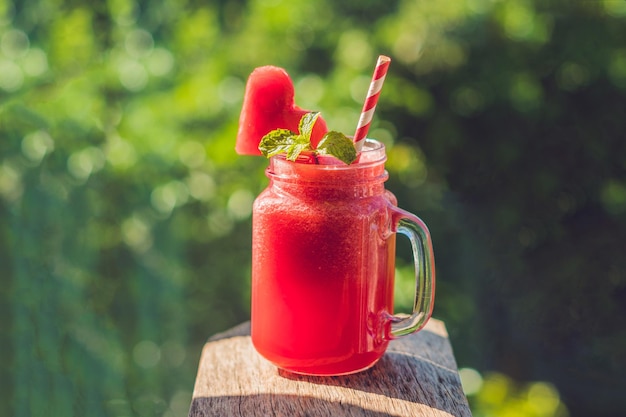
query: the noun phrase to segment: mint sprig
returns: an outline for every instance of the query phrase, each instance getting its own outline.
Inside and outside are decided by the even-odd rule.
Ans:
[[[317,148],[313,149],[311,145],[311,136],[314,125],[320,114],[319,112],[311,112],[306,114],[301,118],[298,128],[299,132],[295,133],[287,129],[276,129],[270,132],[263,137],[259,145],[259,149],[263,155],[269,158],[276,155],[285,153],[287,159],[294,162],[302,152],[311,152],[314,156],[321,155],[330,155],[349,165],[357,159],[357,153],[353,143],[350,139],[341,132],[333,131],[328,131],[319,143]]]
[[[278,154],[285,153],[288,160],[294,161],[302,151],[310,147],[310,140],[302,135],[298,135],[286,129],[277,129],[270,132],[263,137],[259,145],[259,149],[263,155],[269,158]]]

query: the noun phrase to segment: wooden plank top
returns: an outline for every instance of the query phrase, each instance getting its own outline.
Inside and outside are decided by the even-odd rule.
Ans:
[[[432,318],[424,329],[417,333],[391,341],[386,353],[374,367],[357,374],[332,377],[319,377],[296,375],[279,370],[257,353],[251,343],[249,321],[212,337],[204,347],[202,352],[189,415],[194,417],[207,416],[357,416],[380,417],[398,416],[459,417],[472,416],[467,401],[462,389],[456,363],[444,323]]]

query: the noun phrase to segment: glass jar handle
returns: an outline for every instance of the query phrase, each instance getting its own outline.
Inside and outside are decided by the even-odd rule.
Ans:
[[[411,213],[391,205],[392,221],[392,231],[409,237],[412,249],[416,281],[416,289],[412,315],[398,314],[390,315],[391,327],[389,334],[390,340],[413,333],[423,328],[431,316],[433,311],[435,290],[435,273],[434,256],[431,237],[427,227],[421,219]]]

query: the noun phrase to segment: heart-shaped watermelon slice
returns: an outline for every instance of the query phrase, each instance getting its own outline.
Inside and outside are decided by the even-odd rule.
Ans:
[[[295,103],[295,92],[292,80],[284,69],[273,66],[264,66],[255,69],[248,78],[239,124],[239,128],[235,148],[237,153],[241,155],[262,155],[258,148],[261,138],[271,131],[280,128],[298,132],[298,125],[303,115],[309,112],[298,107]],[[327,131],[326,122],[319,116],[311,133],[311,145],[314,149]]]

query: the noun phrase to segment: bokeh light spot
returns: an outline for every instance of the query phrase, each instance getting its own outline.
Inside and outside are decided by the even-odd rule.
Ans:
[[[134,215],[122,223],[122,234],[124,242],[130,247],[136,251],[141,253],[144,252],[152,246],[153,239],[150,230],[150,226],[148,222],[144,220],[141,216]]]
[[[419,27],[423,30],[416,32],[406,32],[399,35],[396,40],[393,46],[394,54],[400,60],[405,63],[409,64],[416,63],[422,54],[423,48],[428,31],[428,27],[424,24],[420,24]]]
[[[245,86],[242,80],[236,77],[229,76],[225,78],[219,83],[218,88],[218,94],[221,100],[226,103],[231,105],[235,104],[239,104],[242,100],[243,95]]]
[[[127,89],[134,92],[142,90],[147,85],[149,77],[145,67],[140,62],[130,59],[122,59],[118,65],[118,74],[121,84]]]
[[[501,22],[507,36],[513,39],[525,39],[532,33],[534,26],[533,12],[527,5],[517,1],[508,1],[510,2],[502,3],[503,7],[501,18]]]
[[[241,189],[234,192],[230,197],[228,201],[227,207],[230,214],[236,219],[244,219],[250,216],[252,212],[252,205],[254,200],[254,196],[251,191],[245,189]]]
[[[24,76],[21,68],[15,63],[11,61],[2,59],[0,57],[0,88],[8,92],[13,92],[18,90],[22,87],[24,80]]]
[[[114,166],[120,168],[129,168],[137,161],[137,155],[133,145],[116,134],[112,134],[107,138],[107,142],[105,148],[105,154],[108,161]]]
[[[176,207],[186,203],[188,201],[189,191],[187,187],[183,182],[175,180],[155,188],[151,194],[151,203],[154,208],[161,213],[168,214]]]
[[[469,396],[475,394],[480,391],[483,384],[483,379],[481,375],[477,370],[470,368],[463,368],[459,370],[459,374],[461,381],[464,393]]]
[[[621,214],[626,212],[626,184],[615,180],[610,180],[604,184],[601,190],[601,199],[607,211],[613,214]]]
[[[401,143],[398,143],[387,151],[388,159],[387,166],[390,172],[394,172],[405,185],[411,187],[415,187],[421,185],[425,180],[428,172],[425,161],[425,156],[418,148]]]
[[[188,186],[190,195],[197,200],[206,201],[210,200],[216,194],[217,188],[215,182],[211,176],[203,172],[197,171],[193,171],[187,179],[187,186]]]
[[[69,158],[67,164],[69,172],[77,179],[85,179],[93,173],[97,172],[103,168],[106,160],[105,156],[101,149],[96,147],[89,147],[73,153]]]
[[[0,40],[0,49],[5,56],[13,59],[23,57],[28,51],[30,44],[28,36],[22,31],[14,29],[12,29],[5,32]]]
[[[557,76],[557,82],[560,88],[567,91],[572,91],[586,84],[589,78],[589,71],[583,66],[574,62],[566,62],[558,69]]]
[[[611,58],[608,69],[609,75],[613,83],[617,86],[623,89],[626,89],[626,49],[621,49],[613,52]]]
[[[37,77],[42,75],[47,72],[48,68],[48,62],[46,53],[42,50],[38,48],[31,48],[22,60],[22,68],[26,75],[33,77]]]
[[[30,161],[38,163],[42,160],[45,155],[51,152],[54,148],[54,142],[48,133],[42,130],[40,130],[26,135],[22,141],[21,146],[22,152]]]
[[[346,66],[359,70],[369,68],[372,64],[372,51],[371,44],[368,40],[366,33],[357,29],[344,32],[339,39],[337,53],[339,61]]]
[[[175,62],[174,56],[172,54],[169,50],[162,48],[155,48],[146,60],[146,65],[149,72],[153,75],[159,77],[165,76],[169,74],[172,70],[174,68]]]
[[[132,57],[139,58],[147,56],[152,50],[154,46],[154,41],[151,33],[141,29],[137,29],[132,31],[127,34],[124,43],[126,52]]]
[[[159,362],[161,358],[161,349],[153,342],[148,340],[144,340],[136,344],[133,350],[133,358],[136,364],[144,368],[150,368],[156,366]]]
[[[510,379],[504,375],[497,373],[490,374],[484,379],[481,391],[481,397],[485,403],[492,405],[502,404],[510,393],[513,387]]]
[[[528,403],[531,408],[535,410],[536,415],[547,416],[552,416],[557,409],[560,403],[559,395],[555,388],[551,384],[544,382],[535,382],[530,385],[527,394]]]
[[[509,94],[512,103],[515,108],[523,112],[529,111],[535,109],[540,105],[543,98],[543,91],[541,85],[532,77],[526,74],[518,74],[512,78]]]

